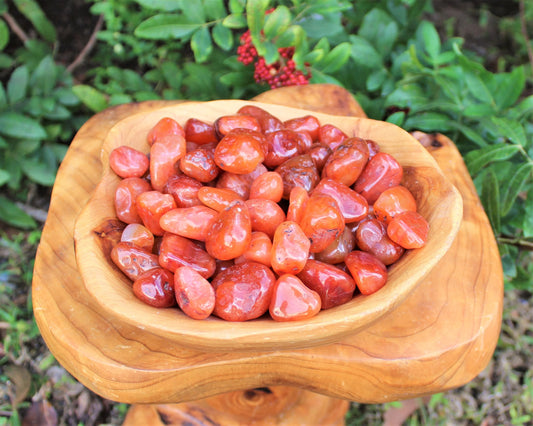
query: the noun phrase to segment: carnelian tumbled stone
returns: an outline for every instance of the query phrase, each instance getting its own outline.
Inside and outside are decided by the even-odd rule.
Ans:
[[[137,246],[129,242],[120,242],[114,246],[111,252],[111,259],[115,264],[130,280],[134,281],[143,273],[159,266],[158,257],[147,250]]]
[[[185,124],[184,129],[185,133],[185,137],[188,142],[193,142],[200,145],[216,142],[218,141],[214,125],[195,118],[189,118]]]
[[[141,193],[149,191],[152,189],[151,185],[144,179],[132,177],[133,178],[127,178],[120,181],[115,191],[114,203],[115,207],[115,211],[118,219],[128,224],[135,223],[143,223],[137,209],[137,198]]]
[[[250,242],[252,229],[252,223],[248,209],[244,202],[237,200],[229,207],[219,212],[208,231],[205,241],[205,246],[208,253],[216,259],[225,260],[233,259],[243,254]]]
[[[260,126],[263,133],[269,133],[283,128],[283,124],[280,119],[279,119],[264,109],[254,105],[247,105],[242,107],[238,111],[239,115],[251,116],[255,118],[258,122]]]
[[[174,278],[171,272],[163,268],[155,268],[142,273],[133,283],[133,293],[138,299],[151,306],[159,308],[171,307],[176,304],[176,301],[174,291]]]
[[[135,223],[133,224],[128,224],[122,232],[121,237],[121,241],[125,242],[129,242],[148,251],[152,251],[154,244],[154,235],[144,226],[140,224]]]
[[[116,174],[122,178],[135,177],[142,177],[147,171],[150,163],[148,157],[143,153],[131,147],[123,145],[112,150],[109,156],[109,164],[111,168]]]
[[[305,234],[311,241],[310,252],[315,253],[322,251],[335,240],[338,235],[344,230],[345,224],[342,214],[335,199],[327,195],[317,194],[313,194],[309,199],[300,221],[301,228]]]
[[[262,264],[254,262],[246,262],[244,263],[232,266],[218,274],[214,279],[212,283],[216,293],[216,300],[213,314],[221,318],[230,321],[244,321],[258,318],[268,311],[276,278],[273,272],[266,266]]]
[[[372,217],[370,217],[360,222],[355,233],[357,246],[362,250],[370,253],[377,257],[382,262],[386,265],[389,265],[395,262],[401,257],[405,250],[405,249],[391,239],[387,234],[387,229],[385,224],[377,219]]]
[[[161,139],[168,136],[177,135],[185,138],[185,133],[183,127],[175,120],[170,117],[164,117],[159,120],[149,132],[147,136],[147,142],[151,145]]]
[[[357,180],[354,185],[354,189],[366,198],[369,204],[373,204],[381,193],[390,187],[399,185],[403,176],[403,168],[394,157],[389,154],[383,152],[379,152],[369,160],[365,168]]]
[[[165,233],[159,222],[164,213],[177,207],[176,206],[174,199],[170,194],[164,194],[158,191],[147,191],[138,195],[136,201],[138,214],[141,218],[143,223],[154,235],[161,236]]]
[[[296,274],[303,269],[309,256],[310,241],[301,228],[296,222],[289,221],[285,221],[278,226],[275,232],[273,240],[271,264],[275,272],[279,274],[287,273]]]
[[[175,271],[174,278],[174,288],[176,301],[183,312],[191,318],[200,320],[209,317],[214,310],[215,302],[215,292],[209,281],[195,270],[186,266],[182,266]]]
[[[160,226],[166,231],[189,238],[194,240],[205,241],[208,232],[214,219],[218,216],[218,212],[208,207],[200,205],[186,208],[178,208],[170,210],[161,216],[160,221]]]
[[[252,173],[257,167],[264,160],[265,156],[263,151],[264,137],[262,133],[250,131],[242,129],[238,129],[229,133],[220,140],[214,152],[214,160],[217,165],[221,169],[231,173],[242,174]]]
[[[376,257],[369,253],[357,250],[348,254],[345,259],[345,263],[354,279],[358,289],[364,295],[372,294],[384,286],[387,280],[388,273],[385,265]]]
[[[321,308],[321,300],[319,294],[305,286],[299,278],[290,274],[284,274],[278,278],[274,286],[272,298],[269,308],[270,316],[276,321],[295,321],[310,318],[318,314]]]
[[[360,175],[367,163],[369,156],[369,150],[366,141],[358,137],[354,137],[346,140],[339,145],[328,158],[322,170],[322,177],[329,177],[348,186],[352,185]]]
[[[386,223],[388,223],[395,215],[405,211],[416,211],[417,209],[416,201],[410,191],[405,186],[394,186],[381,193],[373,205],[373,212],[376,217]]]
[[[390,239],[406,249],[413,249],[423,247],[427,241],[429,229],[429,225],[425,218],[418,213],[413,211],[405,211],[394,216],[389,223],[387,227],[387,234],[390,238]]]
[[[301,272],[296,275],[300,278],[305,285],[319,294],[322,302],[322,309],[328,309],[346,303],[352,298],[355,287],[355,283],[352,277],[340,269],[333,265],[315,260],[309,259]]]
[[[206,252],[201,244],[184,237],[170,233],[165,233],[162,239],[159,250],[159,264],[174,273],[180,266],[188,266],[195,270],[206,279],[210,277],[214,274],[216,267],[215,259]]]
[[[327,195],[335,199],[344,219],[345,223],[350,223],[357,222],[363,219],[367,216],[369,208],[368,202],[363,196],[344,184],[327,177],[322,179],[312,192],[313,195]]]

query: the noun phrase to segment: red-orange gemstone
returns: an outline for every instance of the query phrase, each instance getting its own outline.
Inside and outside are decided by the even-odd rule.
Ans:
[[[353,251],[346,256],[345,263],[354,279],[357,286],[361,294],[368,295],[374,293],[385,285],[387,280],[388,275],[386,267],[378,258],[369,253],[361,251]]]
[[[271,317],[276,321],[295,321],[310,318],[318,314],[321,308],[321,300],[319,294],[305,286],[299,278],[293,275],[285,274],[278,278],[274,286],[273,294],[269,309]]]
[[[215,292],[209,281],[195,270],[186,266],[182,266],[175,271],[174,278],[174,288],[176,301],[183,312],[191,318],[201,320],[210,316],[214,309],[215,303]]]

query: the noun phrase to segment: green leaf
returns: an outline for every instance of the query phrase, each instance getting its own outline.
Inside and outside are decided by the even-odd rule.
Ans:
[[[521,165],[514,170],[512,175],[504,184],[502,194],[503,192],[503,200],[501,206],[501,215],[505,216],[511,209],[518,196],[524,187],[527,181],[531,178],[533,171],[533,163],[529,162]]]
[[[181,87],[183,76],[181,71],[179,67],[175,63],[170,61],[167,61],[162,64],[160,68],[165,80],[170,87],[174,89],[180,89]]]
[[[37,93],[45,95],[49,95],[53,89],[56,84],[57,78],[57,68],[51,56],[47,54],[39,64],[32,74],[30,80],[31,87],[32,93]]]
[[[34,219],[21,209],[17,205],[7,198],[1,195],[0,196],[0,220],[12,226],[24,229],[28,229],[35,228],[37,224]]]
[[[500,223],[500,205],[499,182],[493,170],[490,168],[483,178],[481,192],[481,200],[486,212],[495,234],[498,235],[500,231],[501,224]]]
[[[525,98],[516,105],[511,111],[515,119],[520,119],[523,117],[527,117],[533,114],[533,95],[529,95],[529,96]]]
[[[0,50],[2,50],[8,45],[10,36],[10,32],[9,28],[5,22],[6,21],[0,20]]]
[[[289,26],[291,22],[292,17],[289,9],[285,6],[282,5],[277,7],[274,11],[266,16],[263,30],[266,38],[271,39],[281,34],[286,31]]]
[[[222,50],[226,51],[230,50],[233,46],[233,34],[231,30],[223,25],[220,21],[213,27],[212,32],[212,37],[214,41]]]
[[[76,95],[75,95],[70,87],[57,87],[53,93],[56,100],[63,105],[68,106],[74,106],[78,105],[80,101]]]
[[[296,51],[295,55],[299,53],[299,49],[306,40],[307,36],[305,32],[301,26],[297,25],[291,25],[281,34],[277,37],[276,44],[277,47],[287,47],[294,46]]]
[[[12,105],[24,99],[27,93],[29,80],[29,72],[27,66],[20,66],[13,71],[7,83],[7,96],[10,104]]]
[[[99,112],[103,110],[108,107],[108,102],[106,96],[94,88],[90,86],[86,85],[77,85],[72,88],[73,93],[79,98],[82,103],[94,112]]]
[[[441,43],[440,38],[436,29],[434,25],[427,21],[422,21],[418,28],[417,32],[417,36],[419,40],[423,42],[424,49],[429,56],[433,61],[437,59],[440,53],[441,47]]]
[[[495,102],[490,91],[484,81],[477,75],[471,72],[466,72],[464,77],[465,77],[466,86],[471,94],[477,99],[482,102],[492,104]]]
[[[133,100],[131,96],[126,94],[114,94],[109,97],[109,106],[112,106],[124,104],[133,102]]]
[[[197,63],[202,63],[206,61],[213,50],[213,47],[210,32],[206,26],[203,26],[193,33],[191,40],[191,46]]]
[[[420,130],[428,132],[445,132],[453,129],[454,128],[452,119],[444,114],[436,112],[426,112],[415,115],[412,115],[408,117],[404,125],[408,130]]]
[[[134,1],[146,9],[153,10],[159,10],[167,12],[170,12],[178,10],[182,10],[184,7],[182,0],[136,0]]]
[[[527,146],[527,138],[524,127],[520,122],[511,119],[495,117],[491,117],[491,122],[495,127],[490,128],[491,132],[509,140],[515,143],[523,146]]]
[[[238,29],[245,28],[247,24],[246,18],[245,15],[241,14],[232,14],[227,16],[227,17],[223,19],[222,24],[224,26],[231,29]]]
[[[240,85],[249,78],[249,74],[244,72],[235,71],[233,72],[229,72],[221,76],[220,79],[221,83],[228,86],[238,86]]]
[[[56,170],[51,168],[48,164],[35,160],[25,160],[27,159],[21,161],[21,165],[23,173],[30,179],[35,182],[42,185],[47,186],[52,186],[55,180]]]
[[[525,204],[525,213],[522,228],[524,235],[524,237],[529,238],[533,237],[533,203],[530,202]]]
[[[239,14],[244,12],[246,5],[246,0],[229,0],[229,9],[231,13],[235,13]]]
[[[6,108],[7,106],[7,95],[2,82],[0,82],[0,110],[2,110]]]
[[[8,182],[10,178],[10,174],[6,170],[0,169],[0,187],[7,183]]]
[[[246,0],[229,0],[229,9],[232,14],[241,14],[245,11]]]
[[[358,33],[358,35],[364,38],[368,41],[383,55],[388,54],[394,46],[396,40],[399,32],[398,24],[394,20],[388,13],[378,8],[374,8],[365,15]]]
[[[205,15],[204,5],[202,0],[187,0],[183,8],[183,13],[186,18],[188,22],[193,23],[201,24],[205,23],[206,19],[206,13]]]
[[[309,10],[307,10],[307,16],[297,22],[305,31],[308,36],[312,39],[319,39],[323,37],[332,37],[340,34],[343,28],[341,20],[343,14],[339,13],[326,13],[328,14],[313,13]]]
[[[214,21],[219,20],[223,18],[227,15],[223,0],[203,0],[204,7],[204,11],[208,18]]]
[[[37,2],[33,0],[12,0],[21,14],[22,13],[33,25],[39,34],[47,41],[51,43],[56,42],[56,32],[53,24],[49,21],[41,8]]]
[[[400,127],[402,127],[405,120],[405,115],[406,115],[404,111],[399,111],[390,115],[386,120],[388,122],[396,125]]]
[[[496,161],[501,161],[509,159],[519,151],[520,147],[516,145],[502,144],[495,145],[491,145],[481,149],[471,151],[465,155],[464,159],[469,171],[472,175],[476,175],[479,171],[490,163]]]
[[[265,49],[261,35],[263,27],[265,16],[269,1],[267,0],[248,0],[246,6],[246,15],[248,27],[251,35],[252,41],[258,52],[259,56],[265,56]]]
[[[21,140],[16,143],[16,145],[13,150],[16,156],[26,156],[37,150],[41,145],[41,141],[37,140],[25,139],[27,140]]]
[[[477,145],[481,147],[483,147],[487,146],[487,142],[484,137],[475,130],[474,130],[467,126],[459,124],[460,123],[455,123],[455,127],[462,132],[464,136]]]
[[[374,69],[379,69],[383,67],[383,62],[382,57],[374,47],[365,39],[359,36],[350,35],[351,51],[351,56],[355,63],[360,66],[367,68]]]
[[[173,14],[160,14],[149,18],[142,22],[134,31],[135,36],[143,38],[156,40],[179,39],[183,39],[190,35],[200,27],[202,23],[190,23],[183,15]]]
[[[501,109],[509,108],[517,101],[525,88],[526,80],[525,72],[523,65],[515,68],[509,73],[501,73],[495,75],[495,89],[493,93],[494,99],[498,107]]]
[[[270,64],[276,62],[279,58],[279,52],[277,47],[274,43],[266,41],[263,45],[263,55],[267,64]]]
[[[344,66],[348,60],[350,56],[351,52],[351,43],[345,42],[338,45],[331,50],[325,57],[321,63],[322,72],[327,73],[332,73],[338,70]]]
[[[466,107],[463,111],[464,115],[467,117],[473,118],[490,116],[495,113],[494,107],[489,104],[483,104],[473,104]]]
[[[387,70],[385,69],[380,69],[373,73],[367,78],[366,85],[367,90],[371,92],[374,91],[378,90],[383,84],[387,78],[388,74]]]
[[[40,125],[38,121],[24,115],[15,112],[7,111],[0,114],[0,133],[6,136],[23,139],[45,139],[47,136],[45,129]]]

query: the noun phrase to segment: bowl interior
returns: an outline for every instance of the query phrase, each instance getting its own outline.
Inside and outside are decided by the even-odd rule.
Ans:
[[[332,343],[369,325],[394,308],[417,286],[448,250],[458,230],[462,215],[462,199],[458,192],[442,173],[434,159],[411,135],[394,125],[369,119],[334,116],[281,106],[248,101],[223,100],[208,102],[187,102],[131,116],[119,122],[110,130],[102,147],[101,158],[103,169],[102,178],[90,200],[78,218],[75,227],[75,242],[77,263],[86,288],[98,304],[110,317],[172,340],[191,348],[204,351],[264,351],[303,348]],[[172,117],[182,124],[190,117],[212,122],[219,116],[232,114],[245,104],[256,104],[283,120],[310,114],[315,115],[322,124],[329,123],[339,127],[350,136],[355,135],[376,141],[384,152],[392,154],[404,168],[404,185],[410,189],[417,200],[419,211],[430,224],[429,240],[424,248],[408,251],[399,261],[389,268],[388,284],[377,292],[369,296],[358,295],[344,305],[322,311],[310,320],[291,322],[276,322],[266,317],[241,323],[228,322],[212,316],[206,320],[199,321],[188,318],[177,308],[157,309],[144,304],[133,295],[130,282],[112,263],[108,256],[114,236],[121,230],[114,209],[114,194],[119,178],[111,171],[108,161],[109,153],[118,146],[128,145],[144,152],[149,152],[146,136],[150,128],[162,117]]]

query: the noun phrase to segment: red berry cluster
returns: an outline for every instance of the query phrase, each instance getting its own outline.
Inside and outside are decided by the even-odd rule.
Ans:
[[[267,83],[272,89],[284,86],[299,85],[307,85],[312,74],[308,71],[305,75],[301,70],[296,69],[296,64],[292,58],[294,54],[294,48],[290,47],[286,48],[279,48],[280,59],[272,64],[267,64],[264,58],[260,56],[252,42],[250,31],[248,30],[240,37],[241,45],[237,48],[238,60],[245,65],[249,65],[255,61],[254,68],[255,66],[254,78],[257,83]]]

